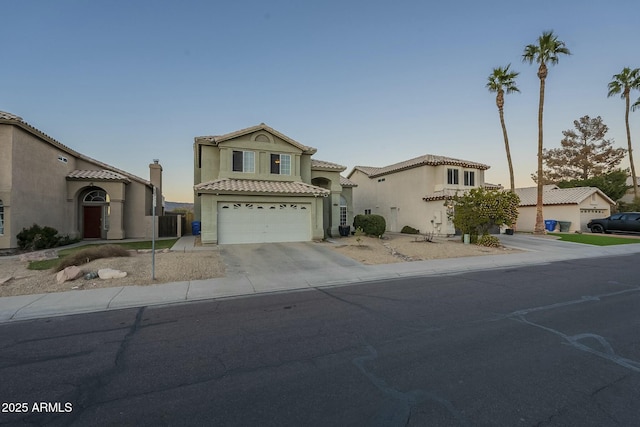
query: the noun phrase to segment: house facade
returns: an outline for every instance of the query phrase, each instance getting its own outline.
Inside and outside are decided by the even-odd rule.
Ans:
[[[616,203],[600,190],[594,187],[579,187],[562,189],[555,185],[544,185],[543,190],[543,215],[545,220],[552,220],[570,222],[569,232],[579,231],[584,232],[589,231],[586,226],[590,219],[609,217],[611,211],[611,206]],[[516,192],[520,198],[519,213],[518,219],[515,227],[517,231],[528,232],[533,232],[535,227],[537,198],[537,187],[517,188]]]
[[[262,124],[223,135],[195,137],[194,146],[194,208],[196,220],[201,221],[201,241],[206,244],[256,243],[306,241],[337,235],[339,225],[349,224],[353,221],[352,190],[355,184],[339,174],[347,168],[334,163],[312,159],[317,149],[302,144],[262,123]]]
[[[151,223],[153,186],[157,186],[157,200],[162,200],[161,186],[162,168],[159,163],[151,163],[150,168],[150,182],[141,178],[86,156],[64,145],[25,122],[21,117],[0,111],[0,249],[17,247],[17,233],[35,224],[56,228],[60,234],[89,239],[110,239],[139,238],[151,235]]]
[[[357,166],[349,173],[348,178],[358,185],[354,193],[354,214],[379,214],[385,218],[388,232],[400,232],[404,226],[410,226],[417,229],[422,233],[432,232],[438,235],[451,235],[455,233],[455,228],[447,216],[453,207],[444,205],[453,196],[477,187],[486,187],[483,174],[490,166],[479,163],[435,155],[425,155],[383,167]]]

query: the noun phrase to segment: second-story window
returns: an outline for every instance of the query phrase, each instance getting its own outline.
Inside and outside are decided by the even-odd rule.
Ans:
[[[291,155],[285,154],[271,154],[271,173],[274,174],[287,175],[291,175]]]
[[[254,152],[250,151],[233,151],[233,166],[232,171],[237,172],[254,173],[255,169],[255,157]]]
[[[454,169],[450,168],[448,169],[447,170],[447,184],[452,185],[458,185],[459,183],[459,173],[458,169]]]
[[[475,172],[473,171],[464,171],[464,185],[467,186],[475,186]]]

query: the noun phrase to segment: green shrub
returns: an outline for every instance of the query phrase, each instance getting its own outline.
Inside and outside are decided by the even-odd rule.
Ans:
[[[35,250],[46,249],[58,246],[59,243],[62,238],[56,229],[48,226],[42,227],[34,223],[29,229],[24,228],[17,235],[18,246],[24,250]]]
[[[356,215],[353,224],[355,229],[362,228],[363,232],[367,235],[376,236],[382,236],[386,229],[386,222],[383,216],[372,214],[367,214],[365,215]]]
[[[501,245],[500,241],[496,236],[490,235],[484,235],[480,237],[479,237],[477,241],[477,244],[481,246],[490,247],[500,247]]]
[[[408,234],[419,234],[419,230],[407,225],[402,228],[401,233]]]

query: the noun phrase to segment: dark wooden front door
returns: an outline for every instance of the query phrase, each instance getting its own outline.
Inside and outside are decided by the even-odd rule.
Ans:
[[[102,206],[84,206],[83,225],[83,238],[101,238]]]

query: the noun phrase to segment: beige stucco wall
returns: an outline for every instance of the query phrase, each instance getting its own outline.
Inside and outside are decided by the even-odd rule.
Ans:
[[[4,247],[17,247],[16,234],[23,228],[27,228],[34,224],[56,228],[62,234],[69,234],[74,236],[73,215],[73,204],[68,202],[66,198],[66,175],[75,169],[75,161],[74,157],[42,141],[38,138],[18,127],[9,125],[2,125],[11,140],[12,149],[10,157],[11,165],[10,197],[11,203],[10,212],[9,245]],[[59,154],[67,159],[67,164],[58,160]]]
[[[456,167],[444,165],[441,166],[422,166],[377,177],[371,178],[359,170],[354,170],[349,179],[359,185],[353,190],[354,208],[355,214],[364,214],[366,209],[370,209],[372,213],[382,215],[387,223],[387,231],[399,231],[407,225],[420,230],[420,232],[434,232],[441,235],[454,234],[454,229],[447,217],[447,209],[443,201],[424,202],[423,198],[443,189],[464,191],[474,187],[463,185],[463,170],[475,170],[475,188],[484,184],[484,172],[476,169],[459,168],[459,185],[446,185],[447,169]]]
[[[152,189],[141,183],[134,181],[126,185],[126,201],[124,211],[125,222],[124,227],[125,234],[127,238],[141,238],[147,236],[146,231],[145,220],[146,216],[152,214]],[[157,201],[157,215],[160,215],[162,201],[158,196]]]
[[[2,201],[4,210],[4,233],[0,235],[0,248],[6,248],[11,247],[11,196],[12,172],[11,158],[12,146],[12,136],[13,132],[11,126],[5,125],[0,125],[0,200]]]
[[[218,196],[211,194],[203,194],[200,196],[201,202],[201,241],[205,244],[218,244],[217,222],[218,202],[224,202],[235,203],[239,202],[260,203],[274,203],[311,204],[311,217],[312,239],[324,239],[324,232],[322,226],[322,198],[308,197],[288,197],[280,195],[276,196],[246,195],[222,195]]]
[[[280,181],[302,181],[301,174],[301,159],[302,151],[285,141],[265,132],[257,132],[219,143],[219,161],[216,162],[216,155],[207,150],[207,165],[211,165],[211,169],[206,171],[203,163],[203,171],[201,177],[205,182],[214,179],[229,178]],[[232,167],[232,154],[234,150],[247,150],[255,152],[255,173],[233,172]],[[270,154],[291,154],[291,175],[270,174]],[[270,142],[254,140],[261,136],[268,138]],[[203,161],[205,158],[203,149]]]

